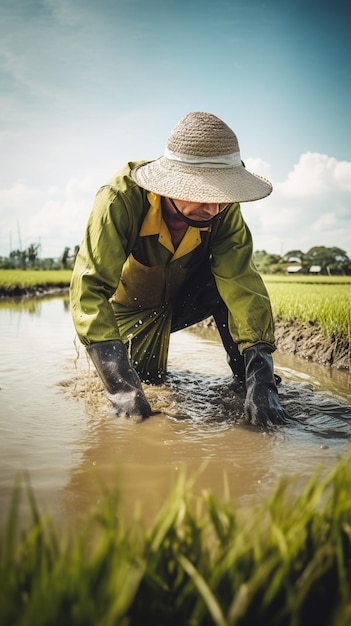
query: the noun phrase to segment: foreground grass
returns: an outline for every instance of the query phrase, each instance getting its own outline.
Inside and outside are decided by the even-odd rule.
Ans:
[[[274,317],[283,319],[287,321],[317,325],[328,339],[343,338],[350,342],[351,316],[351,277],[301,277],[298,281],[297,277],[279,278],[275,276],[263,276],[271,299]]]
[[[28,289],[33,288],[69,285],[72,273],[71,270],[8,270],[0,269],[0,290],[10,292],[15,289]]]
[[[18,490],[15,494],[7,532],[2,538],[0,557],[0,623],[9,626],[117,626],[151,625],[184,626],[254,626],[350,626],[351,615],[351,454],[326,476],[315,475],[298,495],[292,495],[288,483],[280,482],[268,500],[258,509],[238,514],[228,498],[219,503],[210,492],[197,498],[192,495],[192,485],[180,478],[163,510],[150,529],[145,529],[139,517],[127,527],[123,522],[122,508],[117,492],[106,492],[98,511],[92,511],[82,532],[70,540],[63,540],[62,535],[49,520],[41,515],[30,492],[33,520],[32,525],[18,539],[17,518]]]

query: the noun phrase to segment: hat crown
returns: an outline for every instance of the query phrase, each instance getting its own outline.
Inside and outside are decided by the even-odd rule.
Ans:
[[[167,148],[174,152],[189,155],[207,157],[224,155],[239,152],[239,146],[237,138],[234,132],[221,120],[212,114],[201,112],[192,112],[183,117],[172,130],[168,139]]]

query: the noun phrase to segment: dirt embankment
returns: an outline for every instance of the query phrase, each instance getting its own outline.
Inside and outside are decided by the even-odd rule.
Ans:
[[[0,286],[0,299],[17,298],[24,298],[37,297],[51,295],[58,295],[66,293],[69,289],[69,285],[65,283],[58,283],[54,285],[39,285],[31,287],[21,287],[17,286],[6,288]]]
[[[345,338],[342,339],[338,338],[330,339],[325,336],[317,325],[310,323],[306,323],[288,322],[282,319],[275,319],[275,332],[277,349],[282,352],[294,354],[297,356],[306,360],[340,369],[349,370],[351,363],[351,354],[350,341]],[[216,328],[213,318],[209,318],[198,325],[201,327],[212,328]]]
[[[325,336],[317,326],[308,323],[302,324],[280,320],[276,320],[275,325],[275,332],[277,347],[281,351],[295,354],[304,359],[325,365],[329,365],[339,369],[350,369],[351,362],[350,341],[345,338],[340,339],[338,337],[330,339]]]

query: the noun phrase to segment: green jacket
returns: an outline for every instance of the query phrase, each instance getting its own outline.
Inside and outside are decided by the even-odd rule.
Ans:
[[[212,270],[219,292],[229,311],[229,329],[241,352],[246,348],[260,342],[266,342],[274,346],[274,332],[270,300],[263,282],[254,265],[252,258],[252,236],[243,218],[238,203],[233,203],[213,226],[200,229],[189,227],[180,245],[174,250],[169,231],[162,217],[160,197],[141,188],[130,178],[130,172],[138,163],[128,163],[112,180],[98,191],[88,222],[85,235],[78,254],[73,272],[70,292],[73,321],[80,341],[85,344],[120,338],[129,346],[132,361],[138,372],[163,373],[166,369],[172,313],[172,302],[183,282],[211,257]]]

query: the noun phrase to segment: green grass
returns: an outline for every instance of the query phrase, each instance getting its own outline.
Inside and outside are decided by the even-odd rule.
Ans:
[[[296,276],[292,277],[281,278],[270,276],[263,276],[271,299],[274,317],[283,319],[287,321],[295,321],[301,323],[308,323],[319,326],[323,333],[330,339],[343,337],[350,341],[351,315],[351,281],[349,277],[302,277],[298,280]]]
[[[346,284],[351,285],[351,276],[347,276],[335,275],[331,276],[323,275],[307,275],[293,274],[289,275],[285,274],[262,274],[264,281],[268,283],[280,283],[291,284],[295,283],[306,284],[323,284],[327,285],[334,284]]]
[[[23,289],[27,289],[39,287],[60,286],[69,285],[71,278],[72,270],[35,270],[31,269],[25,270],[8,270],[0,269],[0,289],[7,291],[10,291],[16,288]]]
[[[237,512],[227,496],[221,503],[210,492],[194,497],[193,482],[186,482],[184,475],[179,478],[164,508],[148,529],[143,526],[141,513],[127,526],[123,520],[122,506],[117,490],[106,489],[98,509],[90,513],[82,531],[69,539],[63,539],[64,533],[38,511],[33,494],[28,489],[33,520],[26,531],[18,532],[18,514],[19,490],[15,491],[7,529],[0,541],[0,623],[9,626],[132,626],[147,624],[155,626],[306,626],[350,626],[351,617],[351,459],[350,453],[327,475],[315,474],[301,490],[291,489],[292,481],[281,481],[266,502],[256,509]]]

